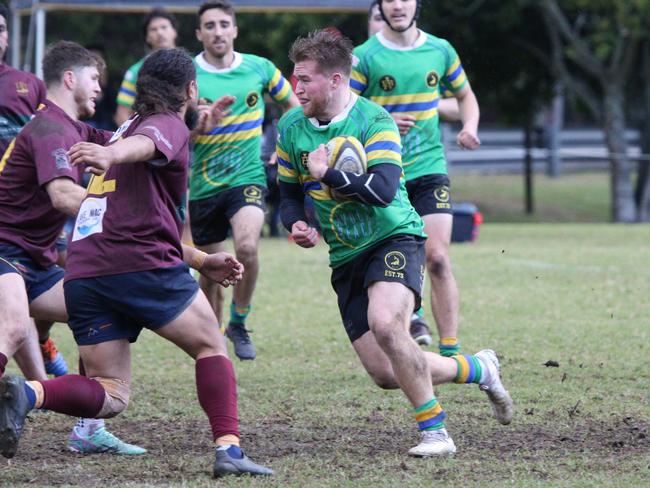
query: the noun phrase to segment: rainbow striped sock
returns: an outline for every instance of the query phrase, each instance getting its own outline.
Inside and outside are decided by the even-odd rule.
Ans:
[[[440,355],[446,357],[450,357],[461,354],[461,345],[456,337],[445,337],[440,339],[439,344],[439,349]]]
[[[245,324],[246,319],[249,314],[251,310],[251,305],[245,307],[241,307],[237,306],[233,301],[230,307],[230,322],[240,324]]]
[[[482,375],[482,369],[480,361],[474,355],[456,355],[452,357],[456,362],[458,367],[457,374],[454,380],[455,383],[479,383]]]
[[[446,415],[435,396],[431,400],[414,409],[415,414],[415,418],[418,424],[419,430],[436,430],[445,428],[444,420]]]

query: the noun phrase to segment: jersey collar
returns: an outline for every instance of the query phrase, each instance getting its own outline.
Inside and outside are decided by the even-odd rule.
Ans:
[[[419,36],[414,43],[410,46],[403,46],[396,44],[389,40],[384,36],[383,32],[379,31],[376,35],[379,42],[385,47],[392,50],[403,51],[407,51],[415,49],[422,46],[426,41],[426,34],[422,30],[418,29]]]
[[[354,93],[350,91],[350,99],[348,103],[345,107],[342,112],[337,115],[326,125],[320,125],[319,121],[315,118],[310,118],[308,119],[315,128],[322,130],[326,129],[333,124],[343,120],[347,117],[350,111],[357,101],[359,97]]]
[[[232,64],[228,68],[219,69],[208,63],[204,56],[204,52],[200,52],[195,58],[195,61],[199,67],[205,71],[212,73],[220,74],[227,73],[234,70],[240,66],[243,60],[243,58],[241,54],[237,52],[234,52],[234,59]]]

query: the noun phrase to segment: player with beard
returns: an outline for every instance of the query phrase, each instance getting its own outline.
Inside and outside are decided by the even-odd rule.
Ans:
[[[4,58],[8,47],[8,30],[7,26],[8,10],[4,5],[0,4],[0,158],[18,133],[45,101],[46,97],[46,89],[44,83],[33,74],[15,69],[4,62]],[[49,330],[53,324],[45,322],[38,322],[38,335],[35,327],[30,327],[22,347],[15,353],[14,358],[25,375],[33,379],[46,378],[46,373],[57,376],[67,373],[67,365],[62,355],[57,349],[53,341],[49,336]]]
[[[31,316],[48,321],[67,322],[68,318],[63,295],[63,269],[56,265],[57,254],[55,244],[67,217],[76,215],[85,191],[79,184],[83,173],[79,167],[72,167],[66,152],[74,143],[87,140],[103,143],[111,136],[110,132],[96,130],[78,120],[92,116],[96,97],[101,92],[98,84],[99,72],[104,66],[103,60],[75,43],[62,41],[52,46],[44,57],[43,68],[48,97],[43,106],[12,142],[4,157],[0,173],[0,293],[5,318],[3,326],[15,329],[1,334],[0,357],[0,374],[4,370],[5,358],[10,356],[16,348],[16,338],[25,327],[25,317]],[[103,421],[81,419],[69,437],[68,448],[78,452],[111,452],[123,454],[143,454],[146,450],[121,441],[106,430]]]
[[[247,272],[241,283],[234,287],[226,334],[234,344],[235,355],[242,360],[253,360],[257,355],[246,326],[259,270],[258,252],[259,240],[264,222],[266,175],[260,152],[265,106],[264,93],[286,109],[299,105],[289,83],[271,61],[258,56],[236,52],[233,47],[238,31],[234,9],[230,1],[220,0],[203,4],[198,11],[199,26],[196,31],[197,38],[202,42],[204,50],[195,57],[200,99],[216,99],[220,94],[227,93],[236,97],[231,114],[212,131],[196,138],[193,153],[190,186],[190,224],[194,243],[203,251],[216,252],[224,249],[224,242],[231,228],[236,257],[246,266]],[[224,297],[221,288],[203,278],[199,281],[217,316],[221,320]]]
[[[320,31],[295,41],[290,53],[297,82],[295,91],[302,107],[288,112],[279,122],[278,158],[282,203],[281,210],[283,223],[290,232],[295,243],[305,248],[313,247],[319,238],[316,230],[308,225],[303,206],[304,193],[312,196],[324,238],[330,248],[331,283],[336,293],[343,324],[354,349],[367,372],[379,387],[386,389],[401,389],[412,405],[422,440],[408,454],[421,457],[454,454],[456,448],[445,427],[445,414],[434,394],[432,385],[450,382],[477,383],[488,392],[496,417],[501,423],[508,424],[512,416],[512,400],[500,381],[498,359],[492,350],[449,358],[421,350],[408,333],[410,315],[419,304],[424,276],[424,244],[423,223],[408,199],[402,173],[400,137],[395,122],[382,107],[351,92],[349,84],[352,61],[352,46],[350,40],[324,31]],[[325,144],[336,136],[354,136],[364,147],[368,164],[367,173],[357,174],[329,167]],[[330,189],[336,190],[344,199],[334,200]]]
[[[209,278],[227,287],[241,280],[244,266],[225,251],[209,255],[181,243],[181,232],[188,178],[190,126],[196,123],[197,88],[193,61],[183,50],[165,49],[152,54],[143,63],[138,80],[134,114],[113,136],[106,147],[84,141],[74,145],[69,152],[73,168],[85,163],[94,175],[79,210],[69,248],[65,282],[65,297],[70,317],[69,324],[74,334],[88,376],[68,375],[48,381],[25,381],[17,377],[6,377],[0,380],[0,449],[5,455],[15,453],[25,416],[32,408],[43,408],[64,414],[103,418],[115,416],[127,407],[131,388],[131,346],[144,326],[177,345],[195,360],[198,400],[208,417],[216,447],[213,475],[218,476],[229,474],[271,475],[272,471],[254,463],[244,455],[239,446],[236,381],[223,334],[219,334],[219,324],[205,296],[188,270],[188,264]],[[234,98],[225,96],[214,105],[212,120],[221,119]],[[206,115],[202,112],[198,131],[208,131]]]
[[[438,330],[440,354],[450,356],[461,353],[458,339],[459,315],[459,292],[452,270],[449,255],[453,217],[446,161],[439,128],[440,102],[442,92],[449,91],[458,102],[458,109],[463,127],[457,137],[457,144],[464,149],[475,149],[480,143],[477,134],[479,118],[479,106],[456,52],[448,42],[418,29],[416,23],[422,0],[378,0],[378,6],[385,23],[382,30],[355,50],[355,63],[351,80],[352,90],[382,105],[395,119],[402,138],[404,170],[409,198],[425,223],[427,268],[431,284],[431,306]],[[430,344],[432,339],[420,309],[412,318],[411,333],[420,344]]]

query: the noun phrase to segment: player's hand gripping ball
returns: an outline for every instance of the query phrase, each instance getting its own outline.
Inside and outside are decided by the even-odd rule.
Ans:
[[[356,174],[363,174],[367,172],[367,159],[365,150],[361,142],[353,136],[337,136],[329,141],[326,146],[328,158],[328,167]],[[335,190],[328,187],[320,182],[323,187],[331,196],[335,201],[345,201],[347,198]]]

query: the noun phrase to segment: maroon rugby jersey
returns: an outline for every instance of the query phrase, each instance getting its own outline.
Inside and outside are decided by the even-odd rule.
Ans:
[[[98,130],[86,124],[72,119],[61,108],[47,100],[45,105],[17,136],[13,147],[5,156],[0,164],[0,242],[6,242],[20,247],[42,266],[47,267],[55,263],[57,258],[55,244],[68,216],[53,207],[44,185],[55,179],[63,177],[72,179],[75,183],[79,183],[82,176],[82,167],[72,167],[66,151],[77,142],[86,141],[105,144],[111,136],[111,132]]]
[[[46,99],[46,89],[44,83],[33,74],[15,69],[2,62],[0,68],[0,158],[4,153],[12,139],[16,137],[21,128],[27,123],[38,108]]]
[[[103,176],[94,176],[89,183],[87,195],[78,214],[69,247],[66,265],[66,280],[156,269],[182,264],[181,234],[188,180],[189,148],[189,129],[177,114],[166,113],[143,117],[136,114],[123,125],[114,135],[111,142],[137,135],[149,137],[155,143],[158,158],[154,160],[112,165]]]

